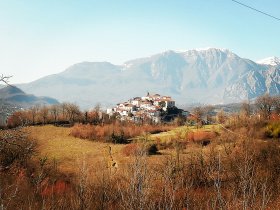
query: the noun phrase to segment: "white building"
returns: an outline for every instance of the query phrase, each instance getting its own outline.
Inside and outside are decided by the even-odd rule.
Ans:
[[[150,118],[151,120],[159,122],[160,120],[160,114],[157,113],[161,113],[162,109],[166,111],[168,107],[175,107],[175,101],[169,96],[161,96],[157,94],[152,95],[148,92],[146,96],[140,97],[136,97],[131,99],[127,102],[119,103],[116,107],[111,109],[107,109],[107,114],[119,113],[121,115],[121,119],[136,119],[134,120],[141,119]]]

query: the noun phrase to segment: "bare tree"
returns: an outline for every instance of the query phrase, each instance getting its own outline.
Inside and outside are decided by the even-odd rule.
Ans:
[[[249,117],[251,113],[251,109],[250,104],[249,102],[244,102],[241,104],[240,113],[240,114],[244,116]]]
[[[67,104],[68,103],[64,102],[60,104],[60,107],[62,116],[62,120],[66,120],[66,114]]]
[[[144,146],[142,147],[140,146],[137,151],[133,161],[128,167],[128,175],[127,173],[128,181],[127,179],[128,187],[125,191],[121,190],[120,191],[122,198],[123,208],[126,209],[146,209],[147,200],[149,196],[148,190],[148,177],[149,177],[147,165],[147,156],[146,151]]]
[[[274,98],[273,102],[274,100],[273,104],[274,102],[274,109],[277,114],[280,114],[280,96],[279,95],[277,96],[272,97]]]
[[[223,109],[221,111],[217,113],[217,119],[218,123],[222,124],[225,123],[226,119],[226,116]]]
[[[32,106],[30,109],[30,112],[32,120],[32,124],[34,125],[36,121],[36,118],[38,114],[40,107],[40,105],[34,105],[36,106]]]
[[[259,113],[263,119],[269,119],[273,108],[273,106],[275,102],[273,98],[267,94],[264,95],[259,97],[258,97],[255,103],[257,107],[257,108],[259,111]]]
[[[210,153],[208,169],[207,168],[208,175],[213,181],[213,185],[216,195],[213,202],[215,208],[220,209],[225,209],[225,204],[226,206],[225,200],[222,194],[222,181],[223,167],[221,155],[220,151],[216,151],[215,148],[211,148],[211,152]]]
[[[58,118],[59,114],[59,105],[55,104],[50,107],[50,112],[52,116],[54,123],[57,123]]]
[[[202,125],[202,117],[204,113],[204,110],[200,107],[195,107],[193,110],[193,112],[194,118],[196,122],[197,127],[198,129],[199,125]]]
[[[4,76],[2,73],[0,76],[0,82],[4,83],[8,85],[9,85],[9,82],[8,84],[9,80],[12,76]]]
[[[40,110],[40,115],[43,121],[43,124],[46,124],[47,122],[49,112],[49,108],[47,106],[43,106]]]
[[[208,124],[211,123],[212,119],[211,118],[211,113],[214,109],[214,106],[208,105],[209,106],[205,106],[203,109],[204,113],[205,113],[207,122]]]
[[[89,114],[92,122],[94,124],[99,124],[102,120],[101,105],[98,103],[97,103],[94,108]]]
[[[70,103],[67,103],[65,108],[67,117],[70,123],[76,122],[74,121],[78,119],[77,118],[81,115],[81,112],[78,106],[74,104]]]
[[[90,202],[92,195],[91,189],[90,188],[89,173],[89,169],[85,159],[83,156],[82,163],[78,164],[79,172],[77,190],[76,188],[77,198],[78,198],[77,200],[78,208],[76,208],[82,210],[86,209],[90,209]]]

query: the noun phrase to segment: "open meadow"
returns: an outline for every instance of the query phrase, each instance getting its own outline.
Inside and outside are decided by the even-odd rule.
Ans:
[[[116,163],[119,171],[126,164],[134,157],[125,154],[124,150],[127,146],[127,144],[116,144],[78,138],[71,135],[71,128],[65,127],[58,127],[51,125],[44,126],[31,126],[22,129],[29,134],[30,138],[34,140],[36,144],[36,152],[34,158],[38,160],[43,158],[47,158],[47,162],[56,164],[56,166],[61,172],[74,175],[78,173],[80,164],[84,162],[93,169],[97,171],[103,166],[107,167],[113,159]],[[207,126],[197,129],[195,127],[183,126],[175,128],[169,131],[156,134],[146,134],[134,138],[134,142],[145,142],[147,144],[153,144],[160,140],[159,143],[169,144],[160,150],[154,155],[148,157],[148,162],[155,163],[165,158],[166,155],[174,155],[174,145],[179,135],[181,141],[187,141],[186,133],[194,133],[196,138],[202,141],[201,137],[205,139],[208,133],[218,129],[220,127],[213,125],[215,126]],[[196,144],[193,142],[189,142],[189,145],[181,150],[182,156],[194,151],[194,149],[202,148],[201,143]]]
[[[66,127],[50,125],[32,126],[0,131],[1,139],[1,163],[2,167],[0,173],[1,185],[5,192],[1,198],[1,203],[9,209],[17,209],[19,204],[25,209],[66,209],[191,209],[276,209],[280,206],[279,199],[280,185],[279,166],[280,156],[279,139],[272,136],[278,135],[279,122],[263,123],[259,121],[237,121],[231,120],[229,124],[218,124],[199,127],[195,126],[153,126],[149,125],[139,126],[118,123],[106,126],[77,124],[71,127]]]
[[[45,126],[29,127],[23,129],[29,133],[31,138],[34,139],[37,145],[36,157],[38,158],[47,157],[48,161],[53,162],[55,161],[59,169],[60,170],[65,173],[74,173],[74,174],[78,172],[78,167],[84,160],[89,165],[93,167],[97,167],[101,164],[105,164],[109,156],[109,147],[113,148],[112,149],[112,154],[118,158],[124,145],[113,144],[109,144],[86,140],[84,139],[76,138],[70,135],[70,128],[57,127],[50,125]]]

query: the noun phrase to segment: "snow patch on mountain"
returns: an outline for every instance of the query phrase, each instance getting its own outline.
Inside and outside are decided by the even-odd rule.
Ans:
[[[270,57],[257,61],[258,64],[262,64],[267,65],[276,66],[280,65],[280,58],[273,56],[274,57]]]

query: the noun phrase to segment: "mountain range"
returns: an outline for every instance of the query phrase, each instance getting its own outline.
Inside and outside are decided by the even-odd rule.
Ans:
[[[42,95],[57,98],[60,102],[67,101],[76,103],[83,108],[88,108],[93,107],[96,103],[100,103],[104,106],[109,106],[136,96],[140,96],[145,95],[147,91],[171,96],[175,99],[177,104],[204,103],[210,103],[215,104],[237,102],[244,100],[253,99],[263,94],[267,93],[274,95],[280,94],[280,65],[279,58],[273,57],[256,62],[248,59],[242,58],[227,49],[207,48],[208,49],[201,49],[181,51],[168,51],[147,57],[128,61],[121,65],[115,65],[108,62],[85,62],[74,64],[61,73],[47,76],[27,84],[20,84],[17,86],[29,94]]]

